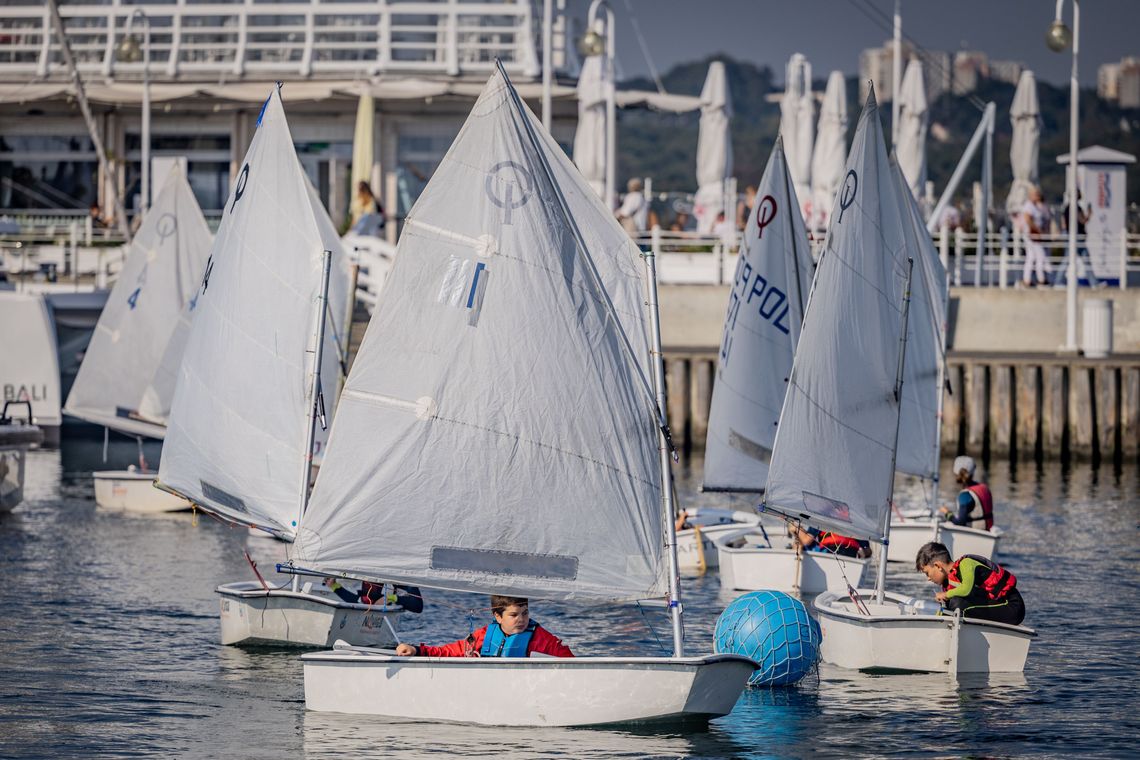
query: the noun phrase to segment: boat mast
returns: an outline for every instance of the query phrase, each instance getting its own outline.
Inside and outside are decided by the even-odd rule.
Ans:
[[[931,514],[936,517],[938,510],[938,502],[940,481],[941,443],[941,430],[943,422],[944,400],[946,393],[945,385],[947,320],[948,296],[944,295],[942,299],[942,319],[940,325],[940,331],[939,362],[937,374],[938,391],[935,444],[935,469],[933,479],[933,488]],[[948,294],[948,288],[942,291]]]
[[[648,276],[648,303],[651,321],[650,329],[651,333],[654,385],[656,393],[656,409],[658,416],[658,432],[660,456],[663,517],[665,523],[669,565],[670,598],[669,605],[672,621],[674,657],[683,657],[683,647],[684,631],[680,590],[676,532],[672,486],[671,459],[670,443],[667,437],[666,403],[664,385],[664,366],[661,335],[654,250],[650,248],[644,255]]]
[[[322,278],[317,302],[315,306],[316,328],[312,338],[315,342],[308,350],[312,357],[306,432],[300,493],[297,516],[293,525],[295,537],[299,535],[302,519],[308,503],[310,487],[318,401],[321,389],[320,384],[320,374],[322,363],[332,251],[324,250],[322,258]],[[295,593],[299,586],[299,576],[294,575],[292,581],[292,588]]]
[[[903,379],[907,341],[909,310],[911,298],[911,288],[914,258],[907,257],[907,274],[903,300],[902,319],[902,328],[900,338],[900,351],[897,368],[894,396],[900,407],[900,412],[896,418],[896,428],[890,469],[887,500],[889,504],[893,503],[893,497],[899,426],[901,411]],[[887,508],[884,519],[882,548],[879,555],[876,582],[876,602],[882,604],[884,600],[885,582],[891,514],[891,508]]]

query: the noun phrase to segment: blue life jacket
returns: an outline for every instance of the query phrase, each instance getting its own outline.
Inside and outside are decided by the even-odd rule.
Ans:
[[[523,632],[507,636],[496,621],[488,624],[480,652],[480,657],[527,657],[529,643],[538,624],[532,619]]]

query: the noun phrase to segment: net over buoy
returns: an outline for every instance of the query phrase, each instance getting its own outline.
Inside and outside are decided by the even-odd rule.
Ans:
[[[818,662],[822,636],[818,623],[809,616],[806,607],[801,601],[781,592],[764,590],[747,593],[731,602],[718,618],[714,633],[715,652],[740,654],[755,660],[759,666],[749,680],[751,686],[782,686],[796,684],[806,676]]]

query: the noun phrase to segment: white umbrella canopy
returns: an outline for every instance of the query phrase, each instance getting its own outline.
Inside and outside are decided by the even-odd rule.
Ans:
[[[826,229],[831,208],[846,171],[845,167],[847,154],[846,137],[848,122],[846,88],[846,81],[842,71],[832,71],[829,77],[820,113],[811,166],[812,202],[812,226],[817,229]]]
[[[922,198],[927,177],[926,152],[926,140],[929,123],[929,112],[924,82],[922,62],[918,59],[912,59],[907,66],[900,90],[898,142],[895,149],[898,163],[913,196],[917,199]]]
[[[373,185],[372,174],[374,159],[374,139],[375,109],[373,96],[368,92],[363,92],[359,98],[354,132],[351,174],[352,192],[354,192],[358,183],[363,181]],[[373,186],[374,193],[377,188]]]
[[[725,68],[723,62],[715,61],[710,64],[706,80],[700,97],[701,105],[697,154],[696,176],[698,184],[698,191],[694,203],[694,213],[699,231],[707,233],[715,226],[717,214],[724,210],[725,181],[731,177],[733,172],[733,155],[730,128],[732,107]]]
[[[801,212],[805,206],[810,208],[814,134],[814,102],[811,89],[812,74],[811,65],[803,54],[794,53],[786,66],[785,93],[780,105],[781,115],[779,131],[783,138],[788,167],[796,194],[801,204]]]
[[[605,192],[606,158],[606,99],[614,84],[603,55],[587,56],[582,66],[577,85],[579,113],[573,148],[573,161],[592,189],[601,197]]]
[[[1010,154],[1013,181],[1006,205],[1007,211],[1012,214],[1017,213],[1028,197],[1028,191],[1038,181],[1038,165],[1041,125],[1041,119],[1035,77],[1032,71],[1026,70],[1021,74],[1010,111],[1013,130]]]

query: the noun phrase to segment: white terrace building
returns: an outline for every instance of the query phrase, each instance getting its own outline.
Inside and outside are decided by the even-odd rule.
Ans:
[[[221,210],[236,166],[249,142],[260,107],[275,81],[280,81],[299,155],[335,219],[342,220],[348,208],[349,169],[358,97],[369,91],[376,103],[372,176],[389,215],[402,218],[457,132],[498,57],[537,113],[541,88],[541,0],[59,0],[60,12],[116,176],[102,177],[44,0],[0,0],[0,211],[51,208],[85,214],[93,202],[107,208],[106,183],[114,180],[132,208],[140,189],[142,78],[148,66],[152,107],[152,156],[187,156],[191,183],[206,213]],[[574,46],[577,25],[565,15],[565,0],[554,0],[554,133],[565,146],[572,142],[576,113],[573,86],[579,68]],[[150,57],[138,62],[117,61],[116,52],[134,13],[133,32],[142,35],[141,9],[150,25]]]

